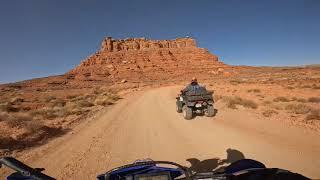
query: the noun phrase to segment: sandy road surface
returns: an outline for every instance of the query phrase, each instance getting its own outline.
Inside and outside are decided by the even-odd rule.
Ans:
[[[233,153],[229,154],[229,159],[243,157],[256,159],[271,167],[282,167],[315,178],[320,176],[320,134],[305,131],[301,129],[272,121],[260,120],[255,114],[242,110],[231,110],[218,103],[216,107],[219,111],[214,118],[198,117],[192,120],[183,120],[182,115],[175,112],[175,96],[178,91],[179,87],[164,87],[134,94],[126,97],[98,118],[80,126],[73,133],[57,139],[44,146],[28,152],[21,158],[31,165],[37,167],[46,167],[46,173],[59,179],[95,179],[96,175],[114,167],[128,163],[140,158],[151,158],[155,160],[170,160],[186,165],[200,161],[200,169],[216,168],[218,160],[227,158],[227,149],[231,147]],[[3,176],[5,171],[0,171]]]

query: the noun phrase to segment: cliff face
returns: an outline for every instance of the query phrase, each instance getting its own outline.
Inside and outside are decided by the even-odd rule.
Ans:
[[[123,40],[115,40],[110,37],[106,37],[102,42],[100,50],[91,56],[74,69],[69,72],[68,75],[72,75],[77,79],[85,79],[102,80],[107,78],[115,80],[124,79],[142,80],[140,78],[152,80],[169,78],[173,76],[187,76],[196,75],[200,73],[205,73],[209,70],[212,70],[225,65],[217,59],[218,57],[210,53],[205,48],[198,48],[194,39],[190,38],[178,38],[174,40],[150,40],[143,38],[130,38]]]
[[[196,48],[196,43],[194,39],[188,38],[181,38],[174,40],[148,40],[144,38],[130,38],[123,40],[114,40],[110,37],[106,37],[103,41],[101,45],[101,51],[108,52],[113,52],[131,50],[150,50],[168,48],[172,49],[181,48]]]

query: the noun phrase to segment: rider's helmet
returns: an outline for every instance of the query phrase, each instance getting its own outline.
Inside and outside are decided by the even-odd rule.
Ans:
[[[197,78],[195,77],[193,77],[191,81],[191,83],[197,83]]]

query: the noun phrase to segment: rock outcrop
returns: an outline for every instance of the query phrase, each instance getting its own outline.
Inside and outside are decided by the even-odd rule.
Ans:
[[[102,80],[107,78],[116,81],[123,79],[132,80],[151,80],[164,79],[176,76],[187,76],[196,75],[200,73],[206,73],[224,66],[224,64],[218,60],[218,57],[212,54],[206,49],[197,47],[196,41],[193,39],[188,37],[184,38],[179,38],[172,40],[151,40],[144,38],[130,38],[122,40],[115,40],[110,37],[106,37],[102,42],[100,50],[82,62],[79,66],[67,73],[68,75],[78,79]]]

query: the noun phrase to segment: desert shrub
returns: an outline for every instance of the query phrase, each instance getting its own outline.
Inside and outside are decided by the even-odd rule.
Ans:
[[[261,113],[266,117],[270,117],[275,114],[278,114],[278,112],[274,110],[270,109],[269,110],[265,110],[265,111]]]
[[[8,111],[7,110],[7,103],[1,103],[0,106],[0,112]]]
[[[41,121],[29,121],[31,122],[27,122],[24,127],[29,133],[33,133],[37,132],[43,128],[44,126]]]
[[[102,98],[97,98],[94,103],[97,105],[107,106],[108,105],[112,105],[113,104],[112,100],[108,99],[110,98],[104,97],[100,97]]]
[[[24,125],[25,125],[27,121],[31,121],[32,119],[32,118],[29,114],[23,113],[18,113],[16,114],[12,114],[7,117],[6,121],[5,121],[8,126],[12,128],[17,127],[22,128],[20,127],[24,127]]]
[[[268,100],[264,100],[266,101],[263,101],[263,105],[268,105],[272,103],[272,102]]]
[[[297,100],[295,101],[303,103],[307,102],[307,100],[303,98],[297,98]]]
[[[12,104],[20,104],[25,101],[24,100],[22,97],[21,97],[15,97],[11,99],[10,102]]]
[[[52,106],[50,107],[61,107],[65,106],[66,102],[65,100],[61,99],[56,99],[52,101]]]
[[[32,111],[32,115],[35,116],[41,116],[41,118],[46,119],[54,119],[58,117],[62,117],[66,115],[65,111],[63,107],[53,107],[55,108],[43,107],[45,108],[38,109],[34,111]]]
[[[275,102],[289,102],[290,100],[288,98],[284,97],[277,97],[272,100]]]
[[[59,117],[65,117],[69,115],[69,113],[66,108],[62,107],[54,107],[52,113],[54,116]]]
[[[308,102],[315,103],[320,103],[320,98],[318,97],[310,97],[312,98],[308,98]]]
[[[21,107],[21,110],[26,111],[30,111],[31,109],[32,108],[28,106],[25,106]]]
[[[66,98],[69,99],[73,99],[79,96],[80,95],[67,95]]]
[[[311,108],[308,106],[304,104],[288,104],[285,108],[286,110],[296,114],[306,114],[311,111]]]
[[[97,95],[93,94],[86,94],[83,99],[88,101],[91,102],[92,102],[96,99]]]
[[[262,91],[259,89],[250,89],[246,92],[260,93]]]
[[[52,96],[48,96],[45,98],[45,102],[50,102],[56,99],[56,97]]]
[[[119,95],[115,94],[117,93],[107,92],[105,92],[100,95],[110,97],[108,98],[115,101],[120,99]]]
[[[116,101],[120,99],[120,96],[116,94],[113,94],[109,96],[112,100]]]
[[[46,92],[48,90],[45,89],[37,88],[36,91],[41,92]]]
[[[247,108],[257,109],[256,108],[258,107],[257,103],[254,102],[254,101],[246,99],[243,99],[239,97],[227,97],[229,98],[225,98],[225,99],[227,103],[227,107],[232,109],[236,109],[236,105],[241,105]]]
[[[320,120],[320,110],[318,109],[314,109],[312,111],[311,109],[310,115],[309,113],[306,117],[306,120]]]
[[[80,108],[81,107],[91,107],[95,105],[91,102],[87,100],[81,100],[77,102]]]
[[[304,85],[300,87],[304,88],[312,88],[312,86],[310,85]]]
[[[104,90],[98,87],[93,89],[93,94],[99,95],[100,94],[104,92]]]
[[[272,103],[271,108],[278,110],[283,110],[285,108],[284,105],[280,104],[273,104]]]
[[[78,96],[74,98],[69,101],[74,102],[82,100],[86,98],[83,96]]]
[[[320,89],[320,86],[314,84],[312,87],[312,89]]]
[[[233,85],[237,85],[245,82],[242,80],[235,79],[235,80],[228,81]]]
[[[57,117],[53,112],[54,111],[50,108],[44,107],[46,108],[39,109],[33,112],[34,115],[40,116],[45,119],[53,119]]]
[[[20,111],[20,107],[16,105],[11,105],[13,104],[7,102],[5,103],[0,104],[0,111],[7,112],[18,112]]]
[[[3,121],[7,121],[9,118],[9,114],[5,112],[0,112],[0,122]]]
[[[256,94],[256,96],[262,98],[262,99],[266,97],[265,96],[260,94]]]

